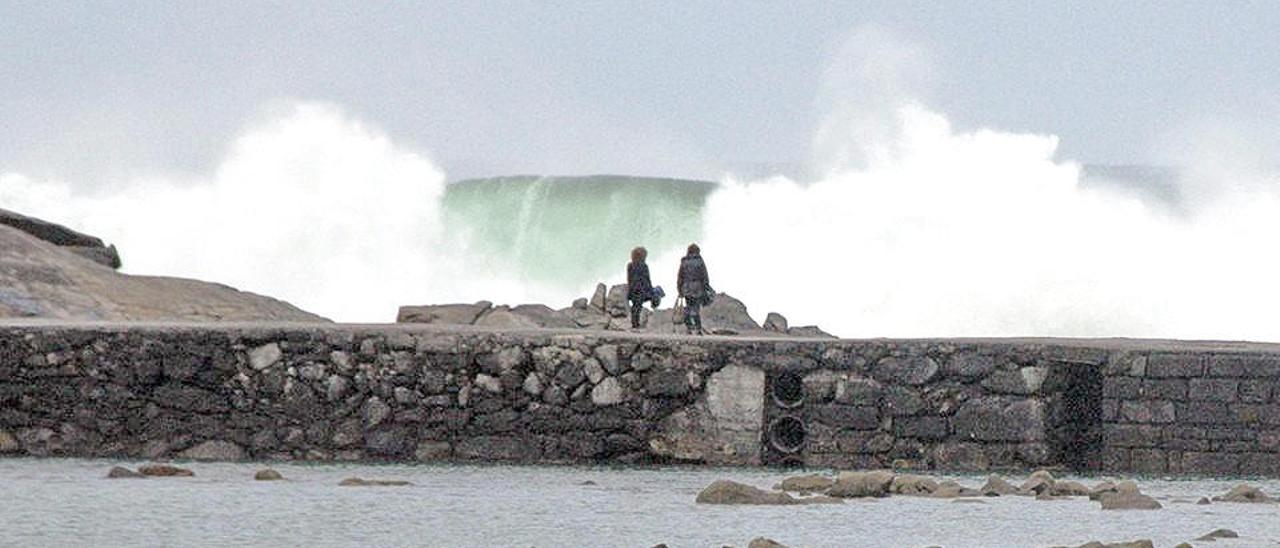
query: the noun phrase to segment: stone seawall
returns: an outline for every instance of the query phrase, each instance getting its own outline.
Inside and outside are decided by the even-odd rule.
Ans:
[[[151,458],[619,463],[686,462],[733,465],[802,465],[853,468],[896,466],[968,470],[1060,466],[1084,470],[1196,473],[1278,474],[1280,345],[1110,340],[854,340],[660,336],[605,332],[531,330],[509,331],[421,326],[267,325],[90,325],[12,324],[0,327],[0,455]]]

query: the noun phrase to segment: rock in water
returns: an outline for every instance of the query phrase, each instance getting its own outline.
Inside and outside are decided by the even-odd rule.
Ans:
[[[1055,481],[1052,474],[1044,470],[1038,470],[1031,475],[1019,488],[1019,493],[1037,495],[1051,491]]]
[[[764,537],[757,537],[748,543],[748,548],[787,548],[786,546],[771,539]]]
[[[1114,494],[1105,495],[1100,498],[1101,508],[1104,510],[1157,510],[1162,508],[1161,504],[1153,498],[1141,493],[1133,492],[1122,492]]]
[[[1197,538],[1194,540],[1211,542],[1223,538],[1239,538],[1239,534],[1233,530],[1227,529],[1217,529]]]
[[[834,482],[832,478],[815,474],[786,478],[779,484],[775,488],[785,491],[805,493],[823,492],[832,486]]]
[[[260,470],[255,473],[254,479],[258,481],[271,481],[282,480],[284,479],[281,473],[273,469],[268,468]]]
[[[116,479],[139,478],[145,478],[146,476],[142,474],[126,468],[118,466],[110,468],[106,478]]]
[[[771,492],[752,486],[728,480],[716,480],[697,495],[695,502],[701,504],[754,505],[783,505],[794,504],[798,501],[786,493],[778,492]]]
[[[1090,496],[1090,489],[1078,482],[1072,481],[1055,481],[1049,492],[1053,496],[1064,496],[1068,497],[1081,496]]]
[[[195,475],[191,470],[165,464],[150,464],[139,467],[138,472],[145,476],[156,477],[191,477]]]
[[[890,487],[890,491],[895,494],[911,495],[916,496],[927,496],[933,494],[939,487],[938,482],[931,477],[907,474],[895,476]]]
[[[1270,503],[1276,500],[1262,492],[1259,488],[1245,484],[1241,484],[1233,488],[1226,494],[1219,496],[1213,497],[1212,501],[1229,502],[1254,503]]]
[[[407,486],[413,483],[403,480],[369,480],[356,477],[353,477],[342,480],[338,486]]]
[[[998,496],[1011,495],[1017,493],[1017,488],[1011,484],[1007,480],[997,475],[993,474],[988,477],[987,481],[979,490],[986,496]]]
[[[845,498],[872,497],[883,497],[888,496],[890,487],[894,479],[894,473],[887,471],[870,471],[866,472],[843,472],[838,475],[834,483],[827,493],[831,496]]]

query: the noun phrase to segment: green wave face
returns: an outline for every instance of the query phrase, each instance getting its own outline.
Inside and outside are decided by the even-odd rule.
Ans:
[[[702,181],[611,176],[566,177],[513,176],[461,181],[448,185],[443,200],[443,216],[446,233],[466,243],[468,256],[482,255],[490,267],[513,269],[518,278],[566,288],[579,288],[624,274],[631,248],[641,244],[649,249],[651,258],[668,250],[681,249],[701,236],[703,207],[716,184]]]

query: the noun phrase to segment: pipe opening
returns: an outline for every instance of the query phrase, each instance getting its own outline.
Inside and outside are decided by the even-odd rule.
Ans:
[[[794,417],[787,416],[774,420],[769,426],[769,440],[772,447],[781,453],[795,453],[803,447],[806,439],[806,428],[802,421]]]
[[[805,398],[805,391],[803,381],[798,373],[790,372],[783,372],[773,379],[771,394],[774,401],[778,406],[789,409],[797,407],[803,403]]]

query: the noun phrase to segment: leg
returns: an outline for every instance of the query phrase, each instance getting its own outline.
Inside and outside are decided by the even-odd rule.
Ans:
[[[701,302],[695,299],[690,299],[686,301],[685,312],[685,320],[686,328],[688,333],[700,333],[701,329],[700,308]]]
[[[640,328],[640,321],[641,311],[644,301],[632,301],[630,309],[631,315],[631,325],[634,330]]]

